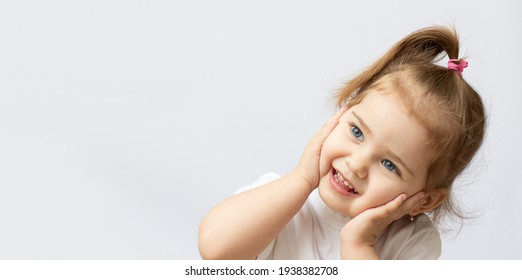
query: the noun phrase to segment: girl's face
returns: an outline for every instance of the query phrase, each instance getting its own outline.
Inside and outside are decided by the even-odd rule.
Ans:
[[[367,209],[382,205],[390,201],[402,193],[410,196],[423,189],[426,181],[428,166],[432,157],[432,152],[428,147],[428,138],[425,130],[418,120],[409,114],[397,94],[383,94],[377,91],[371,91],[363,98],[362,102],[350,108],[340,119],[338,124],[325,141],[322,148],[320,163],[321,174],[325,174],[320,180],[318,188],[321,197],[329,207],[342,214],[352,218]]]

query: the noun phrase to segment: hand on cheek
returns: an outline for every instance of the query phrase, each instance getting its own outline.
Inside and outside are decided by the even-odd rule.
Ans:
[[[339,122],[339,118],[346,112],[347,108],[343,106],[340,111],[330,118],[328,122],[310,139],[297,166],[294,170],[293,173],[307,182],[312,190],[317,187],[320,179],[323,176],[329,171],[325,169],[327,163],[324,162],[324,157],[322,157],[322,149],[324,142]]]
[[[402,194],[398,196],[391,201],[383,205],[365,210],[347,223],[341,231],[341,237],[342,250],[351,250],[362,246],[365,247],[373,247],[381,233],[389,224],[405,215],[412,213],[424,203],[427,195],[422,191],[407,198],[406,194]]]

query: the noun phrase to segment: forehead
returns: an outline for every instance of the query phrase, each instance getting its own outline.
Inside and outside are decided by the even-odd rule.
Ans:
[[[428,89],[420,84],[415,82],[408,74],[403,71],[393,72],[380,78],[368,88],[367,92],[378,92],[384,95],[393,95],[401,101],[403,105],[403,109],[410,115],[418,120],[424,127],[429,132],[434,124],[432,116],[435,116],[435,120],[440,115],[437,109],[437,102],[430,93]]]

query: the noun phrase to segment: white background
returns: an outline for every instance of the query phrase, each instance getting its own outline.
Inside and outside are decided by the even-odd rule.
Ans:
[[[521,147],[522,132],[520,107],[522,103],[521,81],[522,5],[517,1],[297,1],[0,1],[0,259],[198,259],[197,228],[200,220],[215,204],[268,171],[284,174],[294,167],[306,142],[333,111],[329,98],[348,79],[380,56],[397,41],[414,30],[434,24],[454,24],[461,35],[462,53],[470,60],[464,76],[482,95],[488,111],[488,137],[472,168],[457,184],[458,196],[478,216],[459,232],[444,235],[443,259],[522,259],[522,225],[518,214],[522,213]]]

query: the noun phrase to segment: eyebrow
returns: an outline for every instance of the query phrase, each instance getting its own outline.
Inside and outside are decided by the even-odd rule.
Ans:
[[[391,151],[387,150],[390,155],[393,161],[397,162],[405,168],[412,176],[414,175],[412,171],[400,157]],[[354,116],[358,121],[365,131],[366,131],[371,135],[373,134],[369,127],[364,121],[364,120],[357,115],[353,110],[352,113]]]
[[[410,175],[414,176],[413,172],[411,170],[399,156],[394,153],[390,151],[389,150],[390,157],[391,155],[392,160],[397,162],[405,168],[410,174]]]
[[[369,127],[368,126],[364,121],[364,120],[357,115],[353,110],[352,113],[354,116],[358,121],[360,123],[364,130],[368,132],[369,134],[373,134]]]

